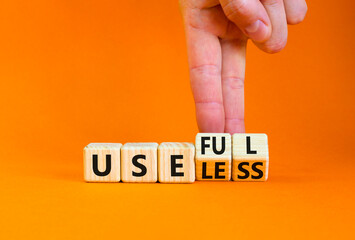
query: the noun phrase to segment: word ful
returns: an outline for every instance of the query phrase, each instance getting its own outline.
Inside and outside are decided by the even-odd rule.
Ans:
[[[180,143],[164,142],[159,145],[156,143],[127,143],[123,146],[119,143],[92,143],[84,148],[84,177],[87,182],[135,182],[187,183],[191,183],[198,180],[251,181],[266,181],[268,177],[268,167],[269,163],[267,134],[233,134],[232,138],[230,134],[204,133],[197,133],[195,146],[191,143]]]

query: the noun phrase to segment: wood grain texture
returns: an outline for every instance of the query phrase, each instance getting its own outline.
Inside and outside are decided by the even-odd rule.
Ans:
[[[227,181],[231,179],[232,164],[231,139],[231,135],[226,133],[198,133],[196,136],[196,145],[195,143],[196,151],[195,161],[196,167],[196,180],[212,180]]]
[[[159,144],[158,153],[158,174],[159,182],[164,183],[193,183],[195,180],[195,164],[194,160],[195,154],[195,146],[191,143],[166,142]]]
[[[157,182],[157,153],[158,143],[125,143],[121,149],[121,173],[123,182]],[[138,155],[144,156],[145,160],[141,157],[137,158],[137,163],[144,166],[143,168],[146,168],[146,173],[142,176],[134,176],[134,174],[141,174],[143,170],[142,171],[142,167],[138,167],[133,164],[134,158]]]
[[[91,143],[85,147],[83,151],[84,161],[84,177],[85,181],[90,182],[120,182],[120,151],[122,144],[118,143]],[[95,173],[95,169],[101,173],[108,173],[104,176],[100,176]],[[107,165],[107,158],[110,162],[110,166]],[[96,160],[97,165],[93,165]]]
[[[233,160],[232,177],[234,181],[266,181],[268,177],[269,160],[268,143],[268,139],[266,134],[238,134],[233,134]]]

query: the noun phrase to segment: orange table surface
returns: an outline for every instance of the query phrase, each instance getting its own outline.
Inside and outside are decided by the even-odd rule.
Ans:
[[[348,0],[338,3],[328,0],[313,0],[308,2],[309,11],[303,24],[289,27],[288,45],[281,53],[270,55],[262,52],[250,42],[248,46],[245,86],[245,120],[247,133],[268,133],[270,158],[269,178],[267,182],[196,182],[192,184],[139,184],[117,183],[113,184],[85,183],[83,179],[83,147],[91,142],[162,142],[166,141],[193,142],[197,131],[193,99],[190,88],[184,31],[177,0],[125,1],[14,0],[1,2],[0,16],[0,239],[262,239],[349,239],[353,237],[355,221],[354,163],[355,110],[354,51],[355,33],[354,15],[355,1]]]
[[[26,164],[16,164],[17,156],[6,156],[6,163],[2,163],[3,172],[0,177],[1,197],[0,239],[22,238],[65,239],[110,239],[114,238],[171,239],[210,239],[233,238],[260,239],[258,238],[283,239],[315,238],[320,239],[349,239],[354,222],[354,188],[353,173],[355,169],[349,158],[342,158],[342,164],[298,164],[300,158],[309,158],[301,155],[286,156],[271,154],[270,179],[266,182],[196,182],[192,184],[169,184],[85,183],[82,179],[82,164],[72,158],[73,163],[62,163],[60,159],[55,163],[45,164],[49,159],[41,155],[41,165],[32,156]],[[275,165],[276,158],[287,158],[288,163]],[[324,160],[339,158],[335,155],[320,157]],[[79,153],[74,156],[81,158]]]

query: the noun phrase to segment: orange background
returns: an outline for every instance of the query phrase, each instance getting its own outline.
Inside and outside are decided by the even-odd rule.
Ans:
[[[258,238],[263,237],[292,239],[307,238],[344,238],[353,233],[354,219],[354,171],[355,95],[354,70],[354,1],[313,0],[308,2],[309,11],[303,24],[289,27],[289,41],[285,50],[275,55],[267,55],[249,43],[247,58],[246,83],[246,132],[265,132],[269,135],[270,165],[269,180],[264,183],[220,182],[198,182],[188,185],[142,184],[88,184],[83,182],[82,148],[90,142],[193,141],[198,130],[195,121],[193,100],[189,84],[187,58],[183,27],[177,0],[87,1],[1,1],[0,14],[0,95],[1,109],[0,132],[1,136],[0,213],[0,239],[27,238],[65,239],[71,237],[78,239],[135,238],[146,239],[225,238]]]

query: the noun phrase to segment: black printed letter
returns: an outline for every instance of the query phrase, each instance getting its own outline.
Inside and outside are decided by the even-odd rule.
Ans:
[[[252,169],[252,170],[260,174],[256,176],[253,176],[252,174],[251,178],[254,179],[261,179],[263,176],[263,171],[257,168],[258,165],[263,166],[263,162],[255,162],[254,164],[253,162]]]
[[[212,176],[207,176],[207,163],[205,162],[201,163],[203,164],[202,167],[202,179],[212,179]]]
[[[247,154],[257,154],[257,151],[256,150],[252,150],[249,148],[251,148],[250,144],[251,146],[250,137],[250,136],[245,137],[248,139],[246,139],[247,141]]]
[[[213,148],[213,152],[218,155],[220,155],[224,153],[225,149],[225,137],[222,137],[221,150],[218,151],[217,148],[216,137],[213,137],[213,144],[212,142]]]
[[[93,170],[96,175],[99,176],[103,177],[108,175],[111,171],[111,155],[106,155],[106,168],[104,172],[99,171],[98,168],[98,155],[96,154],[94,154],[92,155],[93,159]]]
[[[205,154],[205,148],[210,147],[210,145],[205,143],[205,141],[210,139],[210,137],[201,137],[201,154]]]
[[[246,174],[244,176],[238,175],[238,179],[247,179],[249,176],[249,171],[243,168],[244,164],[245,165],[249,166],[249,162],[241,162],[240,164],[239,162],[238,169],[238,170]]]
[[[182,177],[184,176],[184,172],[176,172],[177,168],[182,168],[183,166],[183,164],[181,163],[176,163],[176,160],[179,159],[183,159],[183,155],[171,155],[171,176],[176,177]]]
[[[215,162],[215,179],[225,179],[226,177],[227,176],[222,176],[218,174],[221,172],[225,172],[225,169],[220,169],[219,166],[221,166],[225,165],[225,162]]]
[[[135,155],[132,159],[132,161],[133,165],[141,169],[141,172],[139,173],[135,173],[137,172],[132,171],[133,176],[137,177],[141,177],[145,175],[147,173],[147,169],[146,166],[138,162],[139,157],[140,158],[146,160],[146,156],[144,155]]]

